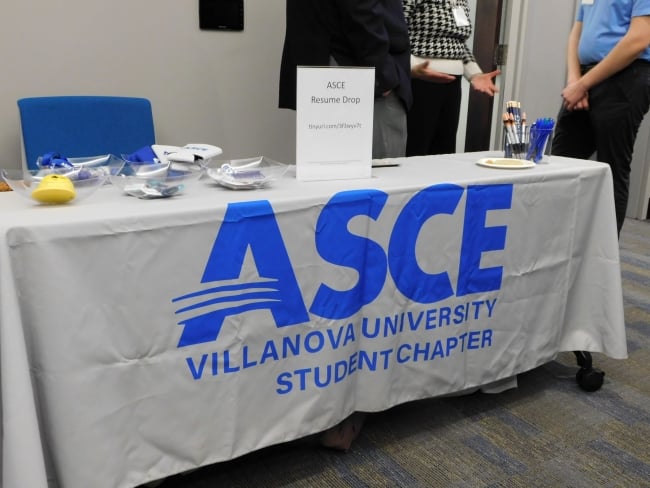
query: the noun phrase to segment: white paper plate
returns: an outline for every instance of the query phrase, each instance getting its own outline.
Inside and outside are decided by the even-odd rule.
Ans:
[[[496,157],[492,158],[483,158],[476,162],[478,165],[486,167],[502,169],[520,169],[531,168],[535,166],[534,162],[527,160],[508,158],[503,158]]]

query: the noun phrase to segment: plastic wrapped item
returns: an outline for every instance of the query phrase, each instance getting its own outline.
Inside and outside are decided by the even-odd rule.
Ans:
[[[224,187],[237,190],[244,189],[253,189],[260,188],[281,177],[286,173],[290,166],[270,159],[263,156],[254,158],[230,160],[226,161],[217,161],[218,166],[214,167],[208,167],[206,173],[211,180]]]
[[[170,197],[181,192],[184,188],[184,184],[172,184],[157,180],[148,180],[143,183],[126,184],[123,189],[124,193],[128,195],[143,199],[150,199]]]
[[[172,162],[181,163],[194,163],[205,166],[214,158],[224,153],[220,147],[208,144],[198,143],[192,143],[181,147],[165,145],[155,145],[151,146],[152,150],[156,157],[156,161],[162,163]]]
[[[203,173],[203,168],[197,164],[184,163],[180,165],[169,163],[134,163],[126,162],[121,171],[110,176],[110,183],[124,194],[144,199],[165,198],[182,193],[187,188],[189,184],[199,179]]]

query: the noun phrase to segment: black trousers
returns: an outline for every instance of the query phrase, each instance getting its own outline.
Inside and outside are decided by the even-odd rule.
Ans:
[[[456,135],[459,122],[461,99],[461,76],[457,76],[455,80],[449,83],[439,84],[412,78],[413,104],[407,116],[407,135],[406,156],[412,156],[455,153]]]
[[[589,159],[595,152],[597,160],[609,164],[612,171],[617,224],[619,235],[623,224],[628,202],[631,165],[634,146],[639,127],[650,106],[650,62],[637,60],[625,69],[614,75],[589,91],[589,110],[568,111],[563,107],[559,113],[552,145],[552,154],[583,159]],[[590,68],[584,66],[583,71]]]

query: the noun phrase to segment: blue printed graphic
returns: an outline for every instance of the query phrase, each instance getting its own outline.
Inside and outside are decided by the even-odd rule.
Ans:
[[[355,315],[379,296],[389,275],[393,279],[397,291],[413,303],[431,304],[455,297],[498,290],[501,286],[503,270],[501,266],[481,268],[482,253],[505,250],[507,226],[486,226],[489,211],[511,209],[513,185],[474,185],[467,188],[451,184],[437,184],[419,191],[403,206],[392,227],[386,250],[377,241],[350,232],[348,226],[353,219],[364,218],[367,226],[379,224],[389,196],[380,190],[361,190],[340,192],[332,197],[322,210],[315,225],[314,244],[319,258],[329,265],[355,270],[358,274],[358,281],[346,290],[335,289],[324,282],[319,286],[310,307],[306,306],[273,209],[267,200],[229,204],[200,281],[214,286],[172,299],[185,304],[175,313],[191,315],[178,323],[184,327],[178,345],[182,347],[216,340],[226,318],[255,310],[269,310],[277,328],[309,323],[311,315],[332,320],[346,319]],[[417,261],[416,249],[422,228],[428,220],[438,215],[455,215],[464,196],[466,197],[456,290],[448,273],[448,258],[440,266],[440,272],[430,273],[422,269]],[[249,251],[259,278],[243,282],[240,277]],[[188,363],[193,376],[200,376],[208,361],[204,355],[200,361]],[[469,308],[465,308],[455,313],[468,317]],[[213,361],[212,372],[216,374],[217,363]],[[430,249],[434,257],[437,249]]]
[[[458,297],[470,294],[501,289],[503,267],[480,268],[480,261],[482,252],[501,250],[505,249],[507,228],[503,226],[486,227],[486,215],[489,210],[502,209],[510,209],[512,204],[512,185],[477,185],[468,187],[464,229],[459,268],[459,276],[456,293]],[[467,232],[470,228],[473,232]]]
[[[330,319],[341,319],[349,317],[377,298],[385,282],[387,267],[386,255],[379,244],[369,239],[352,234],[347,229],[348,222],[355,216],[367,216],[374,220],[377,220],[387,200],[387,195],[377,190],[340,192],[332,198],[321,212],[316,228],[316,247],[320,257],[331,264],[355,269],[359,275],[359,280],[352,289],[344,291],[335,290],[325,284],[321,284],[310,309],[311,314]]]
[[[209,257],[201,283],[215,283],[239,279],[245,256],[249,247],[261,280],[251,283],[228,284],[174,298],[175,302],[206,296],[206,299],[177,310],[176,314],[199,310],[215,305],[233,303],[230,307],[205,312],[179,322],[184,328],[177,347],[215,341],[227,316],[236,315],[252,310],[269,309],[278,328],[307,322],[309,317],[271,205],[268,201],[256,201],[229,205]],[[210,298],[214,293],[219,296]]]
[[[391,274],[398,289],[407,297],[415,302],[426,303],[432,303],[452,296],[454,292],[452,285],[447,273],[427,274],[418,265],[415,252],[417,239],[422,225],[433,216],[439,214],[453,214],[464,192],[464,188],[451,184],[441,184],[424,189],[415,195],[406,205],[398,217],[393,230],[389,247],[389,262]],[[430,250],[435,254],[437,250]]]

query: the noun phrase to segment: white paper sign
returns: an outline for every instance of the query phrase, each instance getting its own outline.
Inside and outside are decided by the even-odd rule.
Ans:
[[[372,143],[374,96],[374,68],[326,67],[298,67],[297,82],[296,176],[300,181],[319,180],[370,178],[372,169]]]

